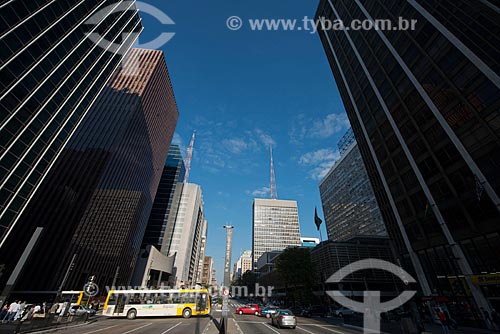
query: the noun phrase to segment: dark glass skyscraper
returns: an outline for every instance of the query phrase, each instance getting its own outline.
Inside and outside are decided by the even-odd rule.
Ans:
[[[179,146],[175,144],[171,144],[157,191],[142,243],[144,248],[148,245],[152,245],[161,250],[172,203],[174,196],[175,188],[177,183],[183,182],[186,170]]]
[[[320,182],[319,187],[328,239],[334,241],[343,241],[360,235],[369,236],[387,236],[384,223],[374,195],[373,190],[363,163],[361,155],[353,133],[350,128],[338,143],[341,155],[324,178]]]
[[[363,20],[388,19],[397,23],[400,17],[417,20],[416,30],[338,30],[320,31],[320,36],[343,100],[390,236],[395,242],[403,263],[412,264],[425,295],[438,294],[459,302],[474,302],[478,306],[489,307],[487,298],[491,304],[498,303],[500,288],[493,284],[486,288],[479,283],[481,274],[489,275],[500,271],[500,139],[500,41],[499,8],[490,1],[446,1],[410,0],[406,1],[382,0],[365,1],[355,0],[321,0],[317,16],[348,23],[355,19]]]
[[[142,28],[134,1],[123,2],[116,0],[64,0],[52,1],[48,0],[28,1],[0,1],[0,50],[1,55],[0,74],[2,79],[0,85],[1,156],[0,161],[0,244],[2,257],[7,253],[3,245],[49,171],[83,118],[121,60],[124,53],[129,50]],[[99,45],[86,36],[90,33],[103,38]]]
[[[96,276],[98,284],[102,287],[111,285],[117,272],[117,284],[128,284],[135,264],[169,147],[178,118],[178,112],[163,52],[154,50],[132,49],[120,68],[113,76],[88,113],[49,174],[6,242],[7,249],[11,250],[6,261],[8,270],[12,270],[29,239],[37,227],[43,227],[43,231],[15,285],[16,291],[54,291],[60,285],[74,255],[76,260],[64,288],[80,290],[90,276]]]

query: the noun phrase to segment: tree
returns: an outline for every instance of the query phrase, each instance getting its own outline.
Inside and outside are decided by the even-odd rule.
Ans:
[[[309,249],[296,247],[297,248],[287,248],[279,256],[276,262],[276,269],[284,283],[287,299],[290,299],[294,302],[299,300],[303,303],[309,303],[312,298],[312,290],[314,275],[314,267],[311,258]]]

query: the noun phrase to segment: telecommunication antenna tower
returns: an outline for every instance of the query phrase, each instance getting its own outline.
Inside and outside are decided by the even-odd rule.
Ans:
[[[189,147],[188,148],[186,157],[185,162],[185,166],[186,170],[184,179],[184,183],[188,183],[189,175],[191,167],[191,163],[192,159],[194,145],[196,130],[194,130],[190,143]]]
[[[277,190],[275,176],[273,161],[272,148],[271,144],[270,147],[270,198],[273,199],[277,199]]]

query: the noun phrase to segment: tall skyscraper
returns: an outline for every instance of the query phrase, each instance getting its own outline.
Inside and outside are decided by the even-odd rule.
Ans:
[[[198,267],[196,277],[194,281],[196,283],[201,283],[202,281],[204,264],[206,251],[207,237],[208,228],[208,224],[207,220],[204,220],[203,224],[200,231],[200,235],[199,240],[200,238],[199,247],[197,253],[197,259]]]
[[[175,189],[174,196],[163,242],[161,252],[168,256],[175,256],[174,267],[174,271],[171,277],[170,285],[175,286],[180,286],[181,282],[189,285],[195,283],[198,269],[199,253],[204,222],[203,200],[201,188],[199,185],[188,183],[178,183]]]
[[[44,228],[16,284],[16,291],[53,291],[58,289],[75,253],[74,267],[63,288],[80,290],[91,275],[96,277],[96,282],[102,287],[111,285],[117,273],[117,284],[128,284],[132,274],[167,154],[178,118],[178,113],[163,53],[155,50],[133,49],[129,54],[88,113],[73,136],[6,242],[9,256],[5,261],[11,271],[30,237],[39,226]]]
[[[175,188],[178,183],[183,181],[186,172],[179,146],[175,144],[171,144],[157,191],[142,243],[143,249],[148,245],[153,245],[160,251],[169,217],[174,196]]]
[[[500,271],[500,201],[498,195],[500,191],[500,87],[499,8],[491,1],[472,2],[463,0],[438,2],[409,0],[396,4],[392,1],[322,0],[316,16],[346,22],[354,20],[389,19],[397,23],[401,14],[406,20],[417,19],[416,30],[339,30],[320,31],[320,36],[343,100],[389,234],[395,243],[401,260],[408,268],[411,264],[425,295],[453,296],[454,300],[490,309],[486,298],[493,305],[499,306],[490,289],[481,289],[481,276]],[[452,284],[450,277],[457,277],[459,284]]]
[[[343,241],[359,235],[383,236],[387,235],[382,217],[359,150],[351,130],[349,130],[340,141],[338,146],[342,156],[332,167],[328,173],[319,184],[320,193],[329,241]]]
[[[4,248],[7,238],[11,236],[20,223],[19,218],[33,198],[82,120],[125,54],[133,44],[142,28],[134,0],[129,2],[96,0],[86,1],[69,0],[55,1],[44,0],[40,1],[1,1],[0,10],[2,19],[0,25],[1,73],[0,94],[1,144],[0,173],[1,177],[0,238],[1,253],[17,260],[19,256]],[[98,46],[88,38],[90,32],[103,38]],[[9,273],[11,264],[0,259],[0,264],[5,264]],[[89,19],[99,17],[97,24],[89,24]],[[18,244],[22,252],[28,241]]]
[[[254,199],[253,208],[252,251],[252,261],[255,269],[258,258],[265,252],[284,249],[293,246],[301,246],[298,212],[297,202],[292,200],[262,199]]]
[[[252,257],[252,251],[250,250],[244,250],[238,259],[235,263],[234,268],[233,279],[231,280],[237,280],[241,278],[243,274],[250,270],[250,272],[253,268]]]
[[[212,276],[213,272],[213,262],[212,257],[208,256],[204,257],[203,267],[203,271],[201,281],[202,284],[208,285],[212,285],[212,280],[213,280]]]

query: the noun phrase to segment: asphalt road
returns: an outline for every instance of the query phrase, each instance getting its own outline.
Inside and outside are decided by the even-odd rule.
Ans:
[[[287,333],[306,334],[330,334],[334,333],[339,334],[359,334],[363,332],[346,328],[339,325],[335,325],[328,322],[324,319],[316,318],[309,318],[297,317],[297,325],[296,329],[279,329],[271,325],[271,320],[264,317],[259,317],[252,315],[244,315],[234,314],[235,309],[239,306],[238,302],[232,301],[230,303],[230,307],[233,312],[233,319],[229,320],[235,322],[236,332],[233,334],[283,334]]]
[[[208,325],[212,320],[208,317],[194,317],[189,319],[177,318],[139,318],[134,320],[106,318],[98,316],[96,322],[86,325],[59,330],[55,333],[62,334],[189,334],[203,334]]]
[[[134,320],[106,318],[98,315],[95,322],[87,325],[58,330],[56,333],[61,334],[214,334],[218,332],[214,323],[210,317],[194,317],[189,319],[179,318],[139,318]],[[239,304],[234,301],[230,301],[229,306],[232,313],[229,320],[229,326],[230,334],[283,334],[287,333],[306,334],[359,334],[362,332],[333,324],[325,319],[315,318],[307,318],[297,317],[297,329],[279,329],[271,325],[271,320],[264,317],[259,317],[252,315],[242,315],[234,314],[236,308]],[[219,321],[221,313],[212,309],[212,316]]]

